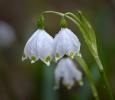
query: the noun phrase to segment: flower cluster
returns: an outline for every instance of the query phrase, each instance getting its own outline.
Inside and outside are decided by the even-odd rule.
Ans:
[[[63,83],[65,85],[70,89],[74,84],[74,79],[78,81],[81,86],[83,84],[81,80],[82,75],[80,71],[76,69],[74,64],[71,59],[69,59],[72,58],[73,59],[75,55],[80,55],[79,53],[80,49],[80,45],[81,45],[78,38],[71,30],[67,28],[67,23],[64,17],[63,16],[60,25],[61,25],[61,29],[57,35],[56,35],[54,39],[44,30],[44,19],[42,15],[38,23],[38,29],[30,38],[27,42],[25,46],[24,51],[22,58],[22,62],[23,61],[28,58],[32,61],[30,62],[33,63],[38,60],[40,59],[48,66],[49,66],[52,59],[54,58],[56,62],[60,59],[65,55],[71,57],[66,59],[60,60],[57,66],[55,71],[56,83],[57,84],[55,88],[59,87],[59,80],[62,76],[64,78]]]
[[[28,58],[32,61],[30,62],[33,63],[39,59],[40,59],[49,66],[50,65],[50,61],[55,57],[56,62],[57,61],[65,55],[65,54],[72,58],[74,58],[74,56],[78,54],[79,56],[80,47],[80,43],[78,38],[71,30],[66,27],[65,27],[67,23],[65,22],[64,24],[65,19],[62,18],[61,25],[61,29],[57,35],[56,35],[54,39],[43,29],[41,29],[39,28],[30,38],[27,42],[25,46],[24,51],[22,58],[22,62],[23,61]],[[39,25],[40,27],[42,26],[40,25]]]
[[[72,89],[70,88],[74,85],[75,81],[74,80],[78,81],[78,83],[82,86],[83,85],[82,78],[82,74],[76,67],[75,63],[69,58],[65,58],[61,59],[58,63],[54,73],[55,75],[55,84],[54,89],[58,89],[59,87],[59,83],[61,78],[63,78],[62,83],[66,86],[67,86],[68,89]]]

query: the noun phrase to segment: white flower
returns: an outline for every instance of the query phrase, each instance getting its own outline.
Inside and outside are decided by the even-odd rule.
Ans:
[[[71,58],[75,58],[73,57],[77,54],[79,54],[80,49],[80,45],[81,45],[78,38],[77,37],[72,31],[67,28],[62,28],[60,32],[55,36],[54,41],[54,49],[55,59],[56,61],[63,57],[65,54],[71,57]]]
[[[72,89],[70,88],[74,85],[75,81],[75,80],[79,82],[78,83],[82,86],[83,85],[82,78],[82,73],[76,68],[75,63],[71,60],[73,59],[68,58],[64,58],[59,61],[54,73],[55,75],[55,84],[54,89],[58,89],[59,88],[59,84],[61,77],[62,79],[62,83],[66,86],[67,86],[68,89]]]
[[[54,55],[53,54],[53,38],[44,30],[38,29],[30,38],[27,42],[24,49],[24,53],[22,57],[22,61],[28,58],[32,61],[30,62],[33,63],[39,59],[39,58],[49,66],[50,65],[50,61],[51,61]]]

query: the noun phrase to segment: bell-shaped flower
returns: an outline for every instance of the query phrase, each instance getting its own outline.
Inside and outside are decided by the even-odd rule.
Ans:
[[[70,29],[66,28],[61,28],[61,29],[57,35],[55,36],[54,41],[54,49],[55,59],[56,61],[63,57],[65,54],[71,57],[71,58],[75,58],[73,57],[78,54],[79,56],[80,54],[79,53],[80,49],[80,45],[81,45],[78,38]]]
[[[82,86],[83,85],[82,78],[82,73],[77,69],[75,63],[71,60],[73,59],[68,58],[64,58],[62,59],[58,62],[58,63],[54,73],[55,75],[55,84],[54,89],[58,89],[59,87],[60,80],[62,77],[62,83],[66,86],[67,86],[68,89],[72,89],[70,88],[74,85],[75,81],[75,80]]]
[[[27,42],[24,49],[24,53],[22,57],[22,61],[28,58],[32,61],[30,62],[33,63],[39,59],[40,59],[49,66],[50,64],[50,62],[54,56],[53,51],[53,39],[46,31],[42,29],[38,29],[30,38]]]

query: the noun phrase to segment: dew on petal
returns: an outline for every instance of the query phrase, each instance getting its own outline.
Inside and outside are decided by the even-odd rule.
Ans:
[[[32,50],[31,53],[34,53]]]

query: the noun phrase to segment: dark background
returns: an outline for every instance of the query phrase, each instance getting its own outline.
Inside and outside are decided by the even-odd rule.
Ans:
[[[115,34],[115,0],[56,0],[58,1],[52,0],[0,0],[0,22],[2,21],[10,25],[14,29],[15,33],[15,38],[12,43],[6,46],[0,44],[0,100],[93,100],[91,89],[87,78],[84,72],[83,72],[83,76],[84,86],[80,87],[76,82],[75,86],[71,90],[67,90],[67,88],[61,84],[60,89],[55,91],[53,89],[55,79],[54,78],[54,71],[56,64],[52,62],[50,67],[47,67],[43,62],[39,60],[35,64],[31,64],[29,59],[23,62],[22,63],[21,59],[24,47],[26,42],[29,38],[37,29],[37,22],[40,15],[43,11],[47,10],[51,10],[58,11],[63,13],[67,12],[71,12],[77,15],[77,10],[82,10],[89,19],[95,31],[96,35],[99,54],[101,60],[106,72],[107,78],[114,96],[115,97],[115,59],[115,38],[114,40]],[[90,52],[89,51],[87,46],[84,41],[83,37],[81,33],[75,24],[68,20],[68,27],[79,37],[81,44],[81,52],[83,57],[89,66],[99,94],[101,100],[109,100],[105,91],[104,86],[97,68],[97,66]],[[61,17],[55,15],[49,14],[45,16],[45,29],[50,35],[54,37],[58,33],[60,29],[60,25],[59,25]],[[4,44],[8,40],[4,38]],[[82,72],[81,67],[79,66]]]

